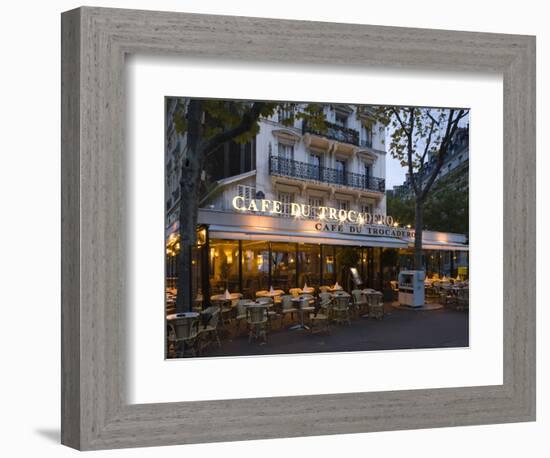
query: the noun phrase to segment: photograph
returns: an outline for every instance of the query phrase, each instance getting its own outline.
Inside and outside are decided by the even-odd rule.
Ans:
[[[165,96],[165,243],[165,290],[165,355],[167,359],[450,348],[469,347],[469,108],[290,101],[239,100]]]

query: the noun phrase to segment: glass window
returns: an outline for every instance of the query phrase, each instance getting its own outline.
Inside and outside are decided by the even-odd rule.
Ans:
[[[381,248],[374,247],[369,249],[370,276],[370,281],[369,286],[377,290],[382,290],[381,271],[381,266],[380,262],[381,254]]]
[[[275,289],[283,289],[286,293],[291,288],[296,287],[297,283],[297,279],[296,275],[297,271],[296,266],[296,244],[292,243],[273,242],[271,245],[271,285]]]
[[[278,199],[282,204],[282,214],[287,215],[291,215],[291,204],[293,201],[293,197],[294,197],[292,193],[279,192],[278,195]]]
[[[359,247],[343,246],[345,247],[335,247],[336,269],[336,279],[340,285],[347,291],[351,291],[355,288],[350,273],[350,268],[353,267],[357,268],[359,273],[361,270],[361,248]]]
[[[279,157],[284,159],[291,160],[294,158],[294,149],[293,145],[283,144],[285,143],[279,143],[278,146],[278,153]]]
[[[309,155],[309,161],[310,167],[309,174],[309,178],[315,180],[321,180],[321,156],[317,154],[311,153]]]
[[[211,295],[223,293],[227,289],[231,292],[238,292],[239,288],[239,260],[238,256],[239,252],[238,241],[230,240],[210,239],[210,271],[209,276],[211,291]]]
[[[269,251],[268,242],[262,241],[242,241],[242,269],[243,295],[248,298],[255,298],[256,291],[269,289]]]
[[[337,200],[337,208],[340,210],[349,210],[350,206],[350,205],[349,201],[345,200]]]
[[[310,196],[308,200],[308,203],[310,207],[310,211],[309,218],[312,219],[317,219],[319,214],[319,207],[323,206],[323,199],[320,197]]]
[[[323,285],[331,285],[335,283],[336,279],[336,262],[334,250],[334,246],[328,245],[323,245],[322,252],[323,252],[322,257],[323,281]]]
[[[398,275],[399,271],[399,250],[394,248],[383,248],[381,253],[382,275],[382,291],[384,294],[384,296],[388,298],[392,296],[391,289],[391,281],[397,280]]]
[[[313,286],[317,288],[320,286],[320,266],[321,262],[320,257],[320,246],[315,244],[309,244],[299,243],[298,248],[299,271],[298,286],[302,288],[306,282],[308,286]]]
[[[237,185],[237,191],[239,196],[244,198],[244,206],[248,206],[249,205],[251,200],[255,198],[256,194],[256,190],[255,186],[239,185]]]
[[[336,160],[335,164],[336,166],[336,182],[339,184],[343,184],[345,183],[346,173],[346,161],[342,160]]]

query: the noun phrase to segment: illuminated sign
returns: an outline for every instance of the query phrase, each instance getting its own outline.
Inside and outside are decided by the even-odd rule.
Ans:
[[[315,216],[322,221],[334,221],[340,223],[347,223],[363,225],[376,224],[392,226],[394,222],[393,218],[388,215],[372,213],[360,212],[353,210],[338,209],[332,207],[322,206],[314,207],[307,204],[299,204],[294,202],[290,204],[290,216],[298,218],[303,217],[308,218]],[[265,199],[246,199],[242,196],[235,196],[232,200],[232,205],[234,209],[243,212],[256,212],[276,214],[283,214],[283,204],[281,201]]]

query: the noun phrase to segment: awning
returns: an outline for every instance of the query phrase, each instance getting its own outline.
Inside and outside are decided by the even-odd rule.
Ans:
[[[425,250],[431,250],[464,251],[469,251],[469,246],[461,244],[446,242],[437,242],[431,241],[428,243],[423,243],[422,248]],[[414,247],[414,241],[409,243],[409,247]]]
[[[362,236],[353,236],[338,233],[302,232],[281,231],[251,227],[242,227],[215,225],[209,225],[209,237],[214,238],[237,240],[286,242],[293,243],[309,243],[339,245],[354,246],[386,247],[393,248],[407,248],[408,244],[407,241],[390,237]]]

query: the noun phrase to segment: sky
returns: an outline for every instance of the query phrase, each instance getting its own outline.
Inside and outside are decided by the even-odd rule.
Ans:
[[[392,156],[389,152],[386,156],[386,189],[393,189],[394,186],[403,184],[406,174],[406,168],[401,166],[398,160],[392,157]]]
[[[389,190],[393,189],[394,186],[401,185],[405,180],[407,169],[406,167],[402,167],[398,160],[392,157],[392,155],[388,152],[386,155],[386,189]],[[469,112],[468,115],[464,118],[459,121],[459,126],[464,126],[469,124]],[[386,134],[386,145],[388,145],[391,140],[390,137],[390,130],[388,127]]]

